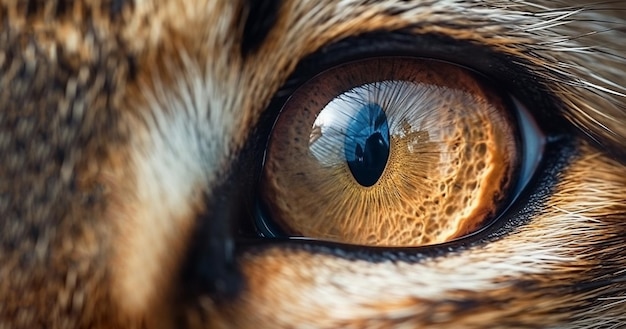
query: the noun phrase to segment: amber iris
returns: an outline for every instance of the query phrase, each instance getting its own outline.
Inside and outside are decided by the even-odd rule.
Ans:
[[[510,111],[500,96],[472,72],[444,62],[404,57],[385,57],[349,63],[325,71],[300,87],[283,106],[269,142],[261,185],[263,200],[271,218],[288,234],[362,245],[415,246],[445,242],[472,233],[484,225],[498,211],[510,185],[519,161],[517,135]]]

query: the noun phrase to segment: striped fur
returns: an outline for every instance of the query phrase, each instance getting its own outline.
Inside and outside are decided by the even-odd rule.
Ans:
[[[626,236],[626,124],[626,45],[626,6],[620,1],[597,3],[588,1],[350,0],[280,0],[265,32],[246,47],[246,23],[258,8],[242,0],[45,1],[5,0],[0,6],[0,249],[0,328],[146,328],[150,327],[233,328],[409,328],[425,326],[463,328],[505,327],[608,328],[626,324],[626,253],[623,247]],[[310,248],[305,244],[270,244],[237,252],[237,263],[243,275],[243,288],[227,301],[199,289],[185,294],[189,286],[180,276],[195,232],[224,209],[211,206],[267,105],[302,59],[341,39],[375,31],[401,30],[416,34],[436,34],[488,48],[509,58],[544,82],[539,89],[555,97],[555,117],[564,117],[578,129],[569,137],[577,151],[553,177],[557,180],[549,195],[529,201],[524,208],[533,217],[505,235],[417,260],[396,259],[370,261]]]

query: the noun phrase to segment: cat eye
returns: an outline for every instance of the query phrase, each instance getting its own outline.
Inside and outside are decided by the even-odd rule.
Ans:
[[[261,226],[265,236],[299,236],[315,239],[370,246],[421,246],[441,243],[465,237],[479,231],[498,217],[511,203],[528,180],[541,148],[536,126],[520,105],[477,73],[446,62],[408,57],[378,57],[341,64],[318,74],[298,88],[282,106],[268,142],[260,185],[263,213]]]

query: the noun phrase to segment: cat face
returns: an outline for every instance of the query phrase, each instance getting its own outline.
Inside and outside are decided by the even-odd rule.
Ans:
[[[620,3],[485,2],[451,1],[173,1],[4,3],[0,7],[3,26],[0,36],[0,264],[0,327],[261,327],[362,328],[441,327],[605,327],[624,322],[623,289],[626,171],[623,163],[624,117],[624,6]],[[363,187],[354,168],[366,167],[366,153],[383,162],[371,185]],[[316,123],[322,113],[335,113],[337,138],[328,124]],[[373,150],[368,138],[381,135],[376,141],[387,153]],[[420,220],[430,228],[407,230]],[[355,105],[336,101],[361,98]],[[332,146],[313,147],[319,139]],[[487,150],[474,147],[478,138]]]

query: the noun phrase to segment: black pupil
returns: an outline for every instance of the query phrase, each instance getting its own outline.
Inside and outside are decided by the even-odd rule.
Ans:
[[[390,150],[388,122],[385,113],[378,104],[367,104],[354,116],[347,129],[345,143],[345,156],[352,174],[357,182],[361,185],[367,187],[374,185],[380,178],[386,166],[388,159]]]

